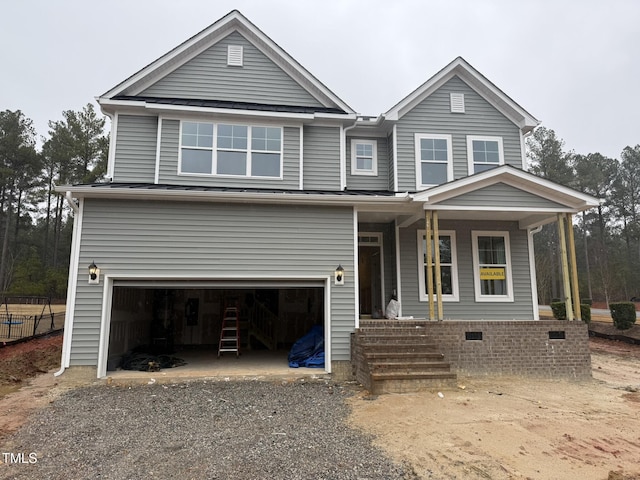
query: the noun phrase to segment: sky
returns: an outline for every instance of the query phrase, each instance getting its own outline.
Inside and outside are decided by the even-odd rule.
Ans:
[[[565,150],[581,154],[598,153],[617,159],[624,147],[640,145],[640,1],[634,0],[392,0],[102,0],[6,0],[0,5],[0,110],[21,110],[33,123],[39,137],[47,137],[49,120],[61,120],[64,110],[79,110],[103,93],[234,9],[238,10],[359,114],[371,115],[384,113],[459,55],[563,140]]]

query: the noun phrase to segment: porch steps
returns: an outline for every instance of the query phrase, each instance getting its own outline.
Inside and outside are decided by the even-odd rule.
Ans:
[[[373,394],[390,393],[403,393],[433,390],[438,388],[455,386],[457,377],[451,370],[450,364],[445,361],[443,354],[438,351],[437,344],[432,338],[425,334],[425,329],[417,322],[361,321],[360,326],[356,331],[353,338],[354,372],[357,379]]]

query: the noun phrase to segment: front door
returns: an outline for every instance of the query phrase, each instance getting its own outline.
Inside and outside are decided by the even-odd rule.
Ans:
[[[383,285],[382,234],[376,233],[361,233],[359,236],[359,267],[358,271],[359,285],[359,293],[360,317],[365,316],[371,318],[382,318],[384,309],[383,300]]]

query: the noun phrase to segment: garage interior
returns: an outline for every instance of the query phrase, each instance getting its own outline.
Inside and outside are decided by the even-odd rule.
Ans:
[[[294,343],[308,332],[315,325],[324,325],[324,288],[319,286],[231,287],[197,287],[176,285],[164,286],[136,286],[118,285],[113,288],[107,371],[112,372],[120,369],[124,361],[134,353],[146,353],[152,355],[171,355],[185,361],[188,368],[218,368],[234,363],[255,360],[274,362],[288,368],[287,356]],[[235,353],[227,352],[218,355],[219,343],[225,308],[236,305],[239,316],[239,332],[240,354],[238,359]],[[170,370],[178,370],[186,367],[179,366]]]

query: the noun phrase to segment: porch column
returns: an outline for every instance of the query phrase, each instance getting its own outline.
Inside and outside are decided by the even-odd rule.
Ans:
[[[581,304],[579,292],[579,288],[577,268],[576,252],[573,226],[572,221],[572,214],[566,214],[568,234],[569,259],[571,266],[571,278],[573,302],[574,316],[577,320],[582,320],[581,315]]]
[[[564,214],[560,212],[557,216],[558,228],[561,251],[561,256],[563,284],[563,291],[567,320],[572,321],[574,320],[574,313],[572,305],[570,280],[567,253],[567,248],[564,221]]]
[[[441,270],[439,244],[439,229],[438,212],[433,210],[433,245],[435,257],[435,272],[436,290],[437,312],[437,319],[442,322],[443,319],[442,291]]]
[[[434,306],[434,296],[432,256],[431,237],[432,239],[431,231],[432,225],[432,212],[426,209],[425,214],[425,235],[426,243],[425,247],[426,253],[427,273],[426,271],[427,279],[427,292],[429,304],[429,319],[434,320],[435,311]]]

